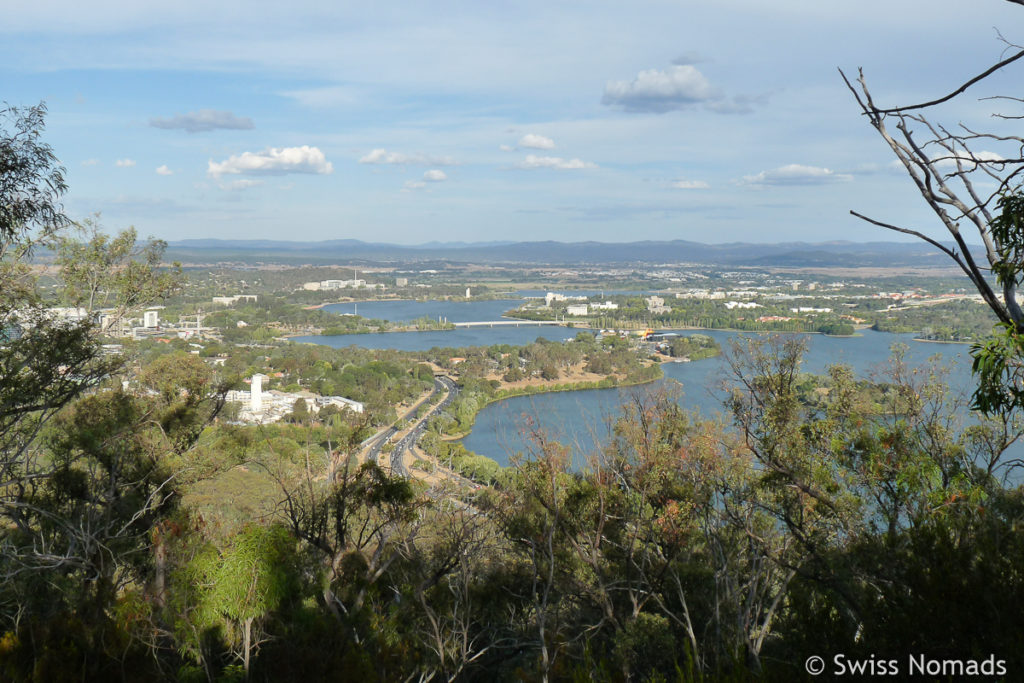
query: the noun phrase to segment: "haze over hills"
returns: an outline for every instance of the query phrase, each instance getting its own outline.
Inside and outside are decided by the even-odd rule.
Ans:
[[[260,261],[271,263],[403,262],[434,261],[491,263],[570,264],[624,264],[695,263],[741,266],[784,267],[949,266],[946,256],[930,245],[920,242],[856,242],[842,241],[811,243],[804,242],[707,244],[681,240],[619,243],[585,242],[533,242],[429,243],[418,245],[399,245],[343,239],[314,242],[255,240],[192,239],[170,242],[166,257],[187,262]]]

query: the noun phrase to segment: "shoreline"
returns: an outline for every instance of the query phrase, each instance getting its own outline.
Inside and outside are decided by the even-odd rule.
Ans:
[[[601,390],[633,387],[646,385],[665,379],[664,370],[660,367],[666,362],[675,362],[671,359],[663,362],[655,362],[660,372],[660,376],[645,380],[629,382],[621,381],[607,384],[605,380],[535,385],[531,388],[524,387],[516,389],[499,389],[497,393],[477,408],[472,417],[472,423],[468,431],[455,435],[441,436],[442,440],[452,443],[460,443],[471,434],[477,417],[484,408],[498,402],[514,398],[552,393],[562,393],[574,391]],[[467,452],[475,456],[492,458],[466,449]],[[716,357],[721,354],[717,354],[701,360]]]
[[[972,345],[977,342],[971,341],[965,341],[943,340],[936,340],[914,337],[916,338],[911,339],[916,342],[926,343],[943,344],[949,344]]]

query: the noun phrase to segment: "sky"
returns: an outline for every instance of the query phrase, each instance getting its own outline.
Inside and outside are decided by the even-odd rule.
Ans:
[[[37,0],[5,6],[0,27],[0,100],[14,106],[47,103],[46,138],[67,170],[66,210],[76,220],[98,212],[110,232],[134,225],[141,234],[172,240],[195,238],[317,240],[345,238],[404,244],[520,240],[584,241],[689,240],[710,243],[897,239],[848,215],[849,209],[940,236],[934,219],[879,137],[866,123],[836,70],[862,67],[877,102],[902,105],[941,96],[1001,59],[1005,46],[996,35],[1024,44],[1024,9],[1003,0],[713,0],[507,0],[362,3],[264,0],[149,3],[136,0]],[[987,95],[1017,92],[1024,66],[1016,66],[981,84],[940,112],[946,124],[994,125]]]

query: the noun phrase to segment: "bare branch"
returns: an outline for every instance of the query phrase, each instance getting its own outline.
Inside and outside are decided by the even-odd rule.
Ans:
[[[931,107],[945,102],[964,92],[972,85],[984,79],[1001,68],[1023,57],[1024,57],[1024,49],[1014,55],[994,65],[982,73],[968,81],[952,92],[940,98],[923,103],[908,106],[898,107],[887,109],[873,109],[876,114],[893,114],[902,113],[913,110]],[[1007,1],[1024,5],[1024,0],[1007,0]]]

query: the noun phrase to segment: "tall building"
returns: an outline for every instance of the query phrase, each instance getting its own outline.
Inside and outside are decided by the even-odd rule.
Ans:
[[[262,411],[262,393],[263,383],[268,377],[260,373],[256,373],[251,377],[250,400],[250,410],[254,413],[258,413]]]
[[[155,310],[150,310],[144,312],[144,328],[155,328],[159,327],[159,312]]]

